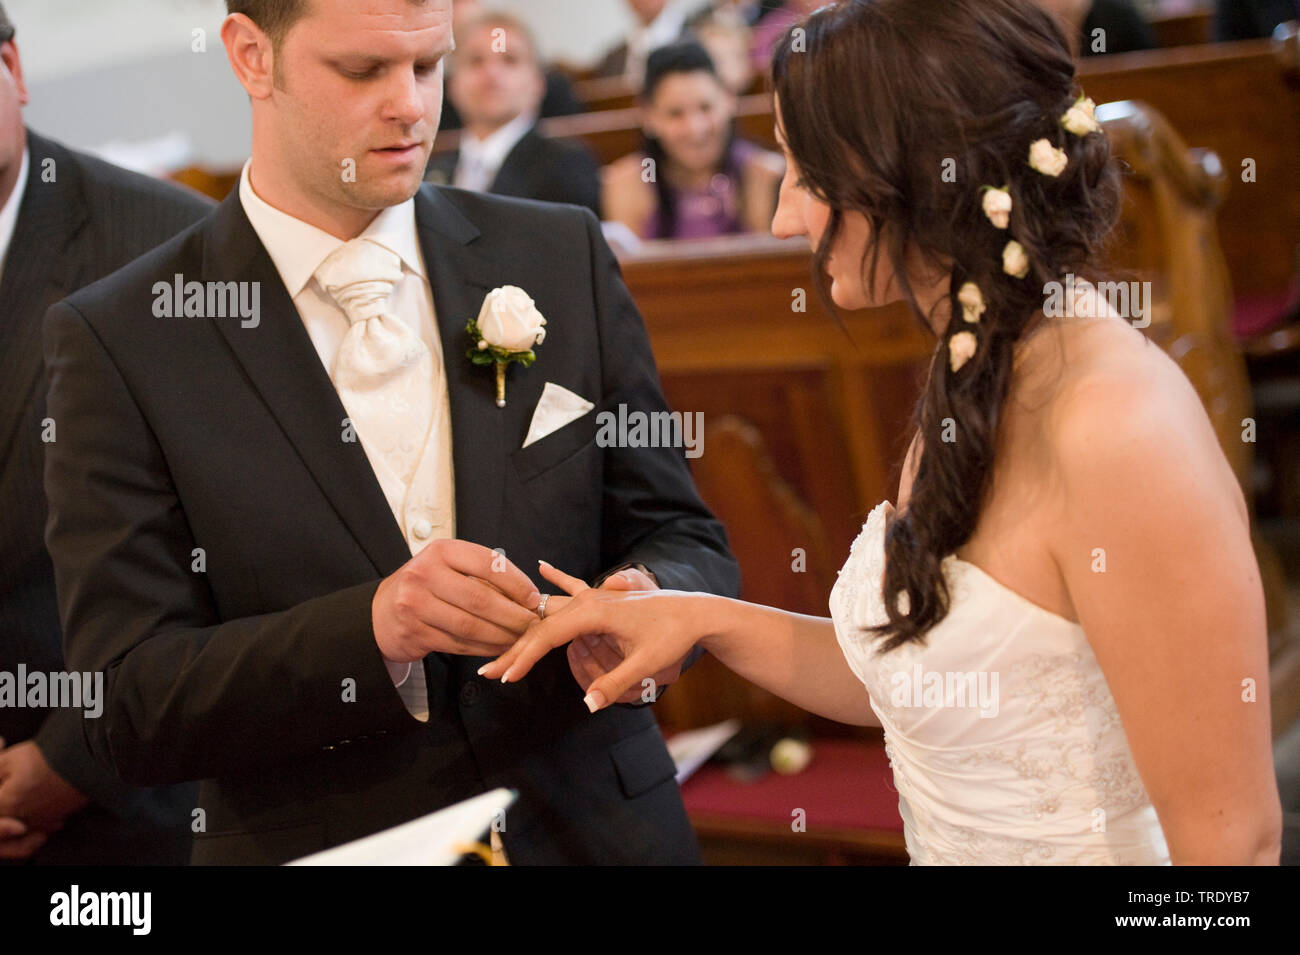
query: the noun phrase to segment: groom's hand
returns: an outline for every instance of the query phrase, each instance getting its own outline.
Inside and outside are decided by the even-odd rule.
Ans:
[[[372,621],[376,643],[385,659],[398,663],[418,660],[431,652],[494,657],[507,650],[535,619],[540,594],[528,577],[500,553],[465,540],[435,540],[379,585],[372,603]]]
[[[622,663],[623,657],[616,646],[599,635],[584,635],[571,642],[566,651],[571,671],[584,693],[594,680],[613,670]],[[658,672],[648,679],[652,682],[629,690],[614,702],[636,704],[653,702],[662,689],[680,677],[684,658],[674,665]],[[601,584],[599,589],[633,591],[656,590],[660,589],[656,581],[639,569],[629,568],[610,575]]]

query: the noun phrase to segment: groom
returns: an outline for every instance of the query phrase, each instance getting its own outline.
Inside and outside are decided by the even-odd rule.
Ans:
[[[92,750],[131,784],[203,780],[194,817],[196,863],[281,863],[400,823],[498,785],[520,791],[499,833],[512,863],[677,863],[699,861],[662,738],[647,707],[621,706],[590,715],[573,665],[553,653],[541,678],[510,686],[481,679],[475,671],[535,620],[539,557],[594,580],[631,564],[664,587],[736,594],[739,575],[721,527],[696,496],[681,449],[604,447],[596,442],[597,416],[608,409],[665,409],[643,325],[590,211],[420,185],[441,110],[442,58],[452,46],[449,0],[231,0],[222,35],[234,73],[252,100],[253,150],[239,186],[210,218],[124,269],[53,307],[45,318],[50,410],[59,437],[46,450],[47,543],[54,559],[70,667],[105,673],[104,715],[83,721]],[[547,321],[533,366],[510,365],[499,407],[493,369],[469,361],[466,327],[494,287],[520,286]]]

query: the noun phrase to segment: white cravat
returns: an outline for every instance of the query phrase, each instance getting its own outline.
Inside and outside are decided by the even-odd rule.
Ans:
[[[387,301],[386,314],[408,326],[428,350],[436,373],[433,382],[433,425],[426,434],[406,420],[403,424],[403,440],[423,442],[425,453],[420,456],[411,484],[396,505],[383,476],[389,467],[380,456],[372,455],[360,426],[353,424],[413,556],[434,539],[455,537],[455,504],[449,402],[434,303],[416,233],[413,200],[383,210],[358,238],[370,239],[400,257],[402,274]],[[343,346],[353,326],[342,308],[313,276],[327,257],[345,242],[266,203],[251,187],[250,160],[242,171],[239,197],[250,222],[273,262],[331,380]],[[388,665],[407,709],[420,720],[429,718],[422,665]]]
[[[440,377],[428,349],[413,330],[388,310],[389,299],[402,274],[400,257],[369,238],[349,240],[329,255],[317,270],[314,277],[343,310],[351,324],[340,348],[330,377],[368,456],[381,462],[377,475],[392,510],[401,510],[432,423],[435,376]]]

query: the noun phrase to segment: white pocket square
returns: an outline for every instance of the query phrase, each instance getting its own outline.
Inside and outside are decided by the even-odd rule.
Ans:
[[[547,382],[533,414],[528,432],[522,447],[526,447],[582,416],[595,407],[592,403],[572,392],[551,382]]]

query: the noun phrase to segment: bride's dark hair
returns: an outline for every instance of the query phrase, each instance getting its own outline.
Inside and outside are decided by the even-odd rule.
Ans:
[[[1030,0],[846,0],[820,9],[788,31],[773,55],[773,77],[783,135],[809,191],[831,208],[829,224],[814,254],[817,291],[834,315],[824,267],[847,211],[865,215],[871,238],[861,264],[865,286],[874,293],[877,262],[884,255],[905,301],[927,333],[934,334],[909,281],[908,255],[917,255],[924,268],[950,276],[950,322],[936,347],[912,421],[923,442],[909,502],[887,529],[883,597],[890,621],[874,629],[886,651],[918,639],[946,616],[950,602],[941,562],[971,538],[989,485],[1001,411],[1012,377],[1013,349],[1044,304],[1044,285],[1072,273],[1085,278],[1119,213],[1119,174],[1104,133],[1076,137],[1059,122],[1080,95],[1066,38],[1054,19]],[[1068,167],[1055,179],[1027,164],[1031,144],[1044,137],[1068,155]],[[998,230],[982,210],[984,186],[1008,187],[1013,200],[1009,229]],[[965,324],[956,294],[967,281],[978,285],[987,307],[977,325]],[[979,344],[973,357],[955,373],[950,368],[948,338],[963,330],[974,332]],[[1029,258],[1029,273],[1021,280],[1003,272],[1002,248],[1014,238]]]

